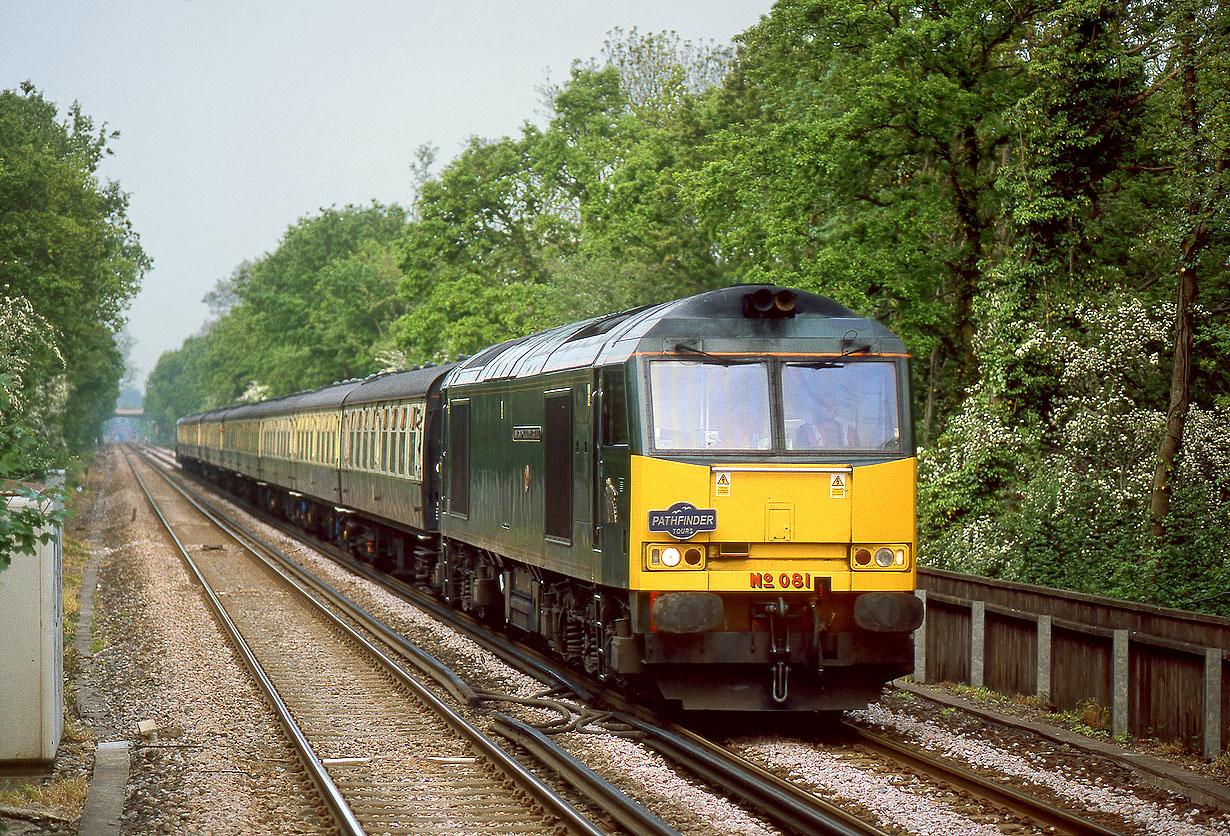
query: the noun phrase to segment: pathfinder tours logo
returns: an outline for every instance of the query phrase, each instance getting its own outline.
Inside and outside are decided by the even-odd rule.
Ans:
[[[698,532],[707,532],[716,530],[716,509],[699,509],[690,503],[685,501],[675,503],[667,510],[649,510],[648,515],[648,527],[650,532],[664,532],[679,540],[689,539]]]

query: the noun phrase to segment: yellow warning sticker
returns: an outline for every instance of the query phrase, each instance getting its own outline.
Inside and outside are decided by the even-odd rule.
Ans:
[[[730,496],[731,486],[731,475],[726,472],[720,472],[717,476],[715,495],[727,497]]]
[[[847,474],[835,473],[831,474],[830,493],[831,498],[836,499],[845,499],[847,488]]]

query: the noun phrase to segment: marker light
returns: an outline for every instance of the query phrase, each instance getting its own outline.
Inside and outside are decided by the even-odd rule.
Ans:
[[[662,563],[668,567],[674,567],[679,565],[682,556],[680,550],[676,547],[672,546],[664,549],[662,553]]]
[[[893,565],[895,559],[895,555],[891,549],[882,547],[877,550],[875,556],[876,565],[882,568],[887,568]]]

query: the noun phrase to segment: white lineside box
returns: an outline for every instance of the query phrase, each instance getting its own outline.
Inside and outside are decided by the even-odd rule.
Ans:
[[[63,731],[63,656],[61,575],[62,561],[62,535],[57,527],[53,542],[37,545],[35,554],[13,554],[8,568],[0,571],[0,763],[23,761],[48,762],[54,760]],[[6,498],[10,509],[28,508],[37,504],[24,498],[11,496]]]

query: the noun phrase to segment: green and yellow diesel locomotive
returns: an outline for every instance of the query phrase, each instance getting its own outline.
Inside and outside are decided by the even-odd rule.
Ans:
[[[911,633],[922,619],[915,596],[915,471],[905,346],[884,327],[819,296],[763,285],[735,287],[565,326],[493,346],[456,365],[390,375],[259,405],[183,418],[179,452],[186,465],[432,589],[455,605],[543,640],[560,656],[597,675],[655,689],[688,710],[830,710],[861,706],[878,694],[884,682],[912,669]],[[255,456],[224,458],[226,423],[248,426]],[[262,432],[265,422],[281,422],[285,435]],[[301,458],[312,466],[292,477]]]

